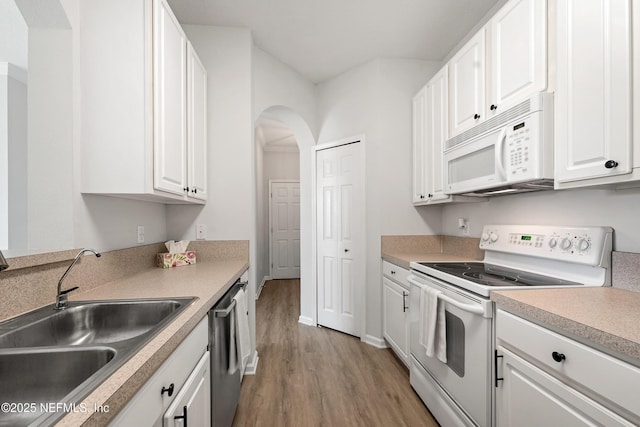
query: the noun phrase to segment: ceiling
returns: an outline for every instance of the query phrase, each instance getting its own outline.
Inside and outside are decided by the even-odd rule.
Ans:
[[[379,57],[416,59],[441,61],[499,0],[168,0],[179,21],[184,24],[225,26],[250,28],[255,45],[294,69],[311,82],[319,83],[332,78],[354,67]],[[261,117],[256,124],[256,137],[266,151],[289,151],[297,149],[296,139],[285,125],[269,117]]]
[[[378,57],[432,60],[441,61],[498,0],[168,0],[179,21],[186,24],[247,27],[251,28],[254,44],[296,70],[311,82],[317,83],[327,80],[356,66]]]

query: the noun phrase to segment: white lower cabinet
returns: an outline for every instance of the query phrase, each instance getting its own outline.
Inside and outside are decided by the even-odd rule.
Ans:
[[[210,362],[210,355],[208,351],[202,357],[200,361],[175,399],[169,408],[165,413],[163,423],[163,427],[192,426],[211,426],[211,385]]]
[[[406,279],[409,274],[408,270],[390,263],[383,261],[383,335],[385,339],[400,359],[409,367],[409,360],[410,350],[409,343],[409,284]]]
[[[192,426],[211,425],[200,423],[204,413],[208,412],[210,418],[210,391],[209,358],[207,350],[208,338],[208,321],[205,317],[185,339],[147,382],[113,420],[110,426],[148,426],[187,425],[179,418],[175,420],[174,415],[180,415],[186,405],[188,413],[190,409],[193,416],[188,425]],[[162,424],[173,405],[177,408],[171,418],[175,424]],[[206,374],[202,368],[205,364]],[[206,358],[207,362],[202,362]]]
[[[502,310],[498,310],[496,318],[496,365],[497,369],[496,408],[496,426],[564,426],[635,426],[640,422],[640,396],[637,385],[640,380],[640,369],[634,366]]]

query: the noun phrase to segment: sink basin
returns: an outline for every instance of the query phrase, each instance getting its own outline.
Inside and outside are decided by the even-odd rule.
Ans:
[[[106,344],[128,340],[147,333],[158,327],[161,322],[171,316],[192,299],[121,301],[78,302],[69,303],[69,308],[57,312],[50,307],[45,307],[13,320],[9,323],[0,325],[3,328],[11,328],[10,332],[0,333],[0,348],[55,346],[71,346],[85,344]]]
[[[116,352],[113,348],[99,347],[97,348],[43,349],[27,351],[21,350],[0,354],[0,377],[3,385],[0,389],[0,402],[18,405],[29,403],[28,407],[17,406],[11,411],[3,410],[0,416],[0,425],[25,425],[30,423],[46,412],[56,412],[56,406],[49,408],[40,404],[57,403],[106,365],[115,358]]]
[[[0,426],[45,425],[52,424],[71,410],[83,410],[73,405],[78,403],[149,341],[166,325],[191,304],[196,298],[184,298],[71,302],[66,310],[57,311],[48,306],[4,322],[0,323],[0,403],[31,404],[29,408],[17,407],[15,412],[0,411]]]

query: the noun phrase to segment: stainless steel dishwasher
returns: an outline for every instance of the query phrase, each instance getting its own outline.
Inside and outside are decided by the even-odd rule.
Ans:
[[[245,288],[246,284],[239,279],[212,308],[209,313],[209,346],[211,358],[211,408],[212,412],[211,419],[213,427],[231,427],[234,418],[240,394],[241,378],[240,373],[241,363],[237,363],[234,370],[230,370],[229,348],[231,336],[231,322],[235,317],[231,315],[235,305],[234,297],[240,288]]]

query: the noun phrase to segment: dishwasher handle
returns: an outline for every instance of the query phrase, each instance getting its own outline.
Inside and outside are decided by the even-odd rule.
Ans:
[[[232,301],[227,308],[223,309],[215,309],[213,310],[215,318],[216,317],[227,317],[231,312],[234,308],[236,304],[236,300],[232,300]]]

